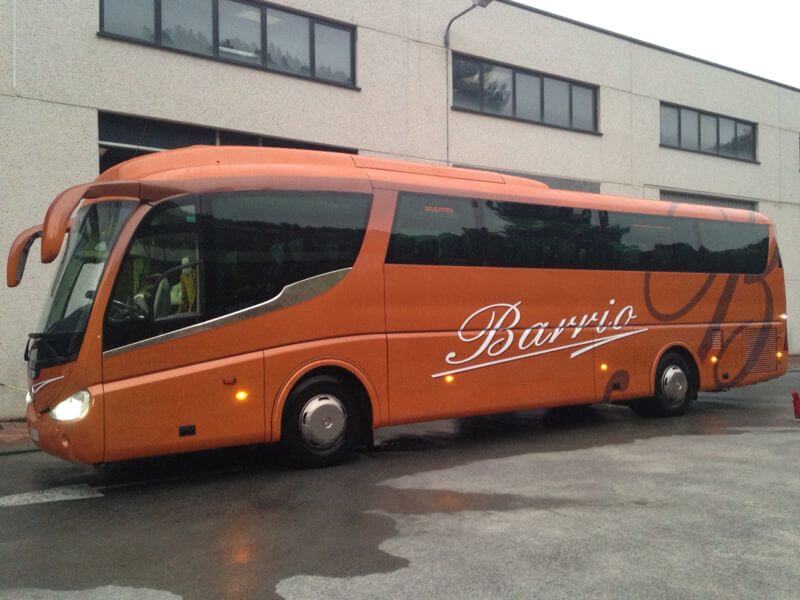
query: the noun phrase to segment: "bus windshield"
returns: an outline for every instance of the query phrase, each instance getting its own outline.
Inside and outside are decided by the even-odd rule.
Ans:
[[[28,360],[31,371],[72,361],[77,357],[96,291],[105,263],[122,226],[136,205],[129,201],[105,201],[91,204],[80,208],[71,227],[68,244],[44,307],[37,332],[30,334]]]

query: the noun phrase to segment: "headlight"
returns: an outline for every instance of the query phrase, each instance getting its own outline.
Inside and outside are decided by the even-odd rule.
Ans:
[[[91,401],[91,396],[87,390],[82,390],[70,396],[57,404],[50,412],[53,419],[60,421],[72,421],[80,419],[84,417],[89,409]]]

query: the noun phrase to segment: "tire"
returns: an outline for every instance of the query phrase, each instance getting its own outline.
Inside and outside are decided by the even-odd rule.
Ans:
[[[359,439],[361,423],[361,416],[357,399],[350,389],[337,378],[326,375],[312,377],[300,383],[290,394],[284,409],[282,424],[282,443],[289,458],[295,465],[307,468],[327,467],[339,463],[349,455]]]
[[[674,352],[668,352],[661,359],[656,370],[655,385],[655,396],[634,401],[629,404],[630,408],[639,415],[653,417],[674,417],[683,415],[697,396],[698,383],[691,365],[681,354]]]

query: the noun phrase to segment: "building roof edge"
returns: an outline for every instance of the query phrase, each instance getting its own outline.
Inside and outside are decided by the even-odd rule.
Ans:
[[[528,5],[523,4],[515,0],[496,0],[500,3],[561,21],[635,44],[710,66],[783,88],[800,94],[800,88],[761,76],[688,54],[606,29]]]

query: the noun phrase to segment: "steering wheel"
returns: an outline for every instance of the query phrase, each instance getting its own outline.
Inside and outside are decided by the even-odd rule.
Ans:
[[[112,299],[111,302],[112,307],[117,310],[116,320],[143,320],[147,318],[147,313],[142,308],[135,304],[130,304],[124,301],[117,299]]]

